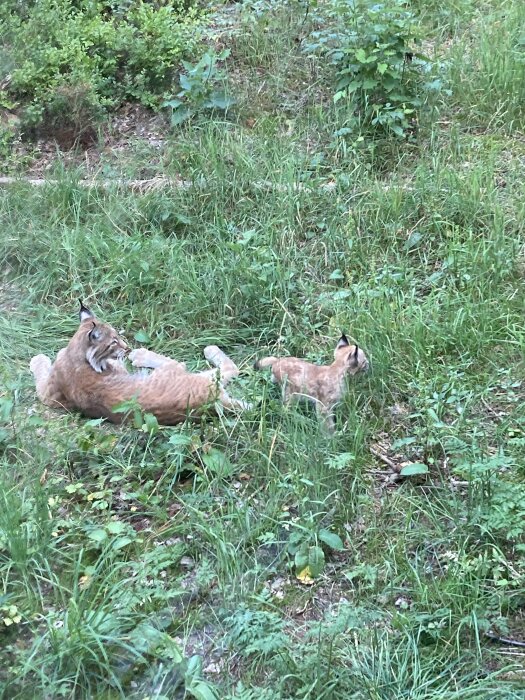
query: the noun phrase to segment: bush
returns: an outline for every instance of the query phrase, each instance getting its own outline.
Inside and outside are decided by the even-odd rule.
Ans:
[[[175,68],[181,59],[191,54],[198,41],[198,11],[186,8],[180,0],[170,0],[164,4],[134,0],[130,2],[100,2],[88,0],[42,0],[31,5],[10,2],[0,10],[0,29],[4,38],[3,52],[8,55],[13,66],[8,89],[11,95],[25,104],[24,121],[26,126],[33,127],[54,120],[66,95],[72,96],[77,107],[76,114],[70,117],[66,98],[62,114],[77,127],[75,121],[81,113],[82,119],[95,120],[104,108],[117,105],[126,99],[136,101],[148,107],[158,107],[172,84]]]
[[[322,51],[331,57],[336,66],[336,80],[334,102],[349,100],[353,114],[347,125],[352,132],[357,127],[371,131],[404,137],[412,127],[422,103],[421,65],[427,61],[422,56],[414,54],[414,47],[417,42],[415,16],[407,9],[404,0],[389,0],[379,3],[368,0],[334,0],[329,9],[329,28],[313,33],[307,51]]]

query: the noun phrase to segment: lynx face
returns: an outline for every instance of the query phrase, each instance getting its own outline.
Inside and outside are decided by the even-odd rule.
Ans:
[[[113,360],[122,361],[129,351],[127,344],[110,325],[103,323],[93,322],[90,328],[87,329],[87,340],[86,359],[96,372],[104,372],[108,367],[108,361]]]
[[[86,347],[85,356],[88,362],[96,372],[104,372],[108,367],[108,362],[111,360],[122,361],[129,351],[128,345],[111,325],[98,321],[87,307],[81,305],[80,316],[81,325],[85,327],[85,337],[84,339]]]
[[[345,335],[343,333],[338,343],[334,352],[334,359],[339,362],[345,362],[347,369],[347,374],[354,375],[360,372],[366,372],[369,368],[369,362],[364,352],[356,345],[351,345]]]

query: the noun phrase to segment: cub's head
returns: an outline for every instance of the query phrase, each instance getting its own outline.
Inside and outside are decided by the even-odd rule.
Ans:
[[[353,375],[358,373],[367,371],[369,367],[369,362],[364,352],[356,345],[351,345],[346,337],[344,333],[343,333],[340,338],[335,349],[334,354],[335,361],[339,363],[344,363],[348,374]]]
[[[102,372],[108,369],[108,360],[123,360],[129,350],[128,346],[111,325],[99,321],[89,309],[80,300],[80,327],[76,335],[80,337],[86,360],[96,372]]]

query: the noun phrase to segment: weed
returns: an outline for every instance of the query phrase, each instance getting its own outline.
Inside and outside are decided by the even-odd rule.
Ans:
[[[417,34],[414,15],[406,7],[406,3],[394,1],[378,4],[364,0],[356,2],[335,2],[331,9],[336,21],[336,34],[333,27],[313,34],[313,42],[308,45],[308,50],[317,50],[322,47],[329,48],[329,54],[336,65],[336,84],[334,102],[345,100],[349,105],[349,111],[354,113],[343,127],[350,133],[358,127],[377,133],[386,132],[399,137],[406,136],[413,126],[422,105],[422,81],[417,66],[428,59],[416,53]]]
[[[171,108],[171,126],[176,126],[200,112],[210,110],[219,110],[226,111],[235,101],[231,98],[227,97],[224,91],[216,89],[215,84],[224,78],[216,66],[217,61],[221,61],[227,58],[230,50],[225,50],[216,56],[208,51],[195,65],[182,61],[187,73],[180,75],[179,80],[181,89],[176,98],[164,102],[162,106]]]

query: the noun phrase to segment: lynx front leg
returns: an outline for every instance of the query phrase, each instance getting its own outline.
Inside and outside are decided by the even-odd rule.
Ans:
[[[204,347],[204,356],[209,362],[219,369],[220,375],[220,380],[223,385],[239,375],[239,369],[231,359],[221,350],[215,345]],[[214,371],[207,371],[207,374],[211,377]]]
[[[39,354],[31,359],[29,367],[34,377],[38,398],[45,403],[48,393],[48,382],[51,371],[52,365],[50,358],[43,354]]]
[[[221,389],[220,396],[220,403],[226,408],[232,410],[242,411],[249,410],[253,407],[253,404],[240,400],[233,398],[223,389]]]
[[[139,348],[134,350],[129,354],[129,358],[133,366],[139,368],[145,368],[156,369],[166,365],[169,363],[177,365],[182,369],[186,369],[186,365],[175,360],[144,348]]]

